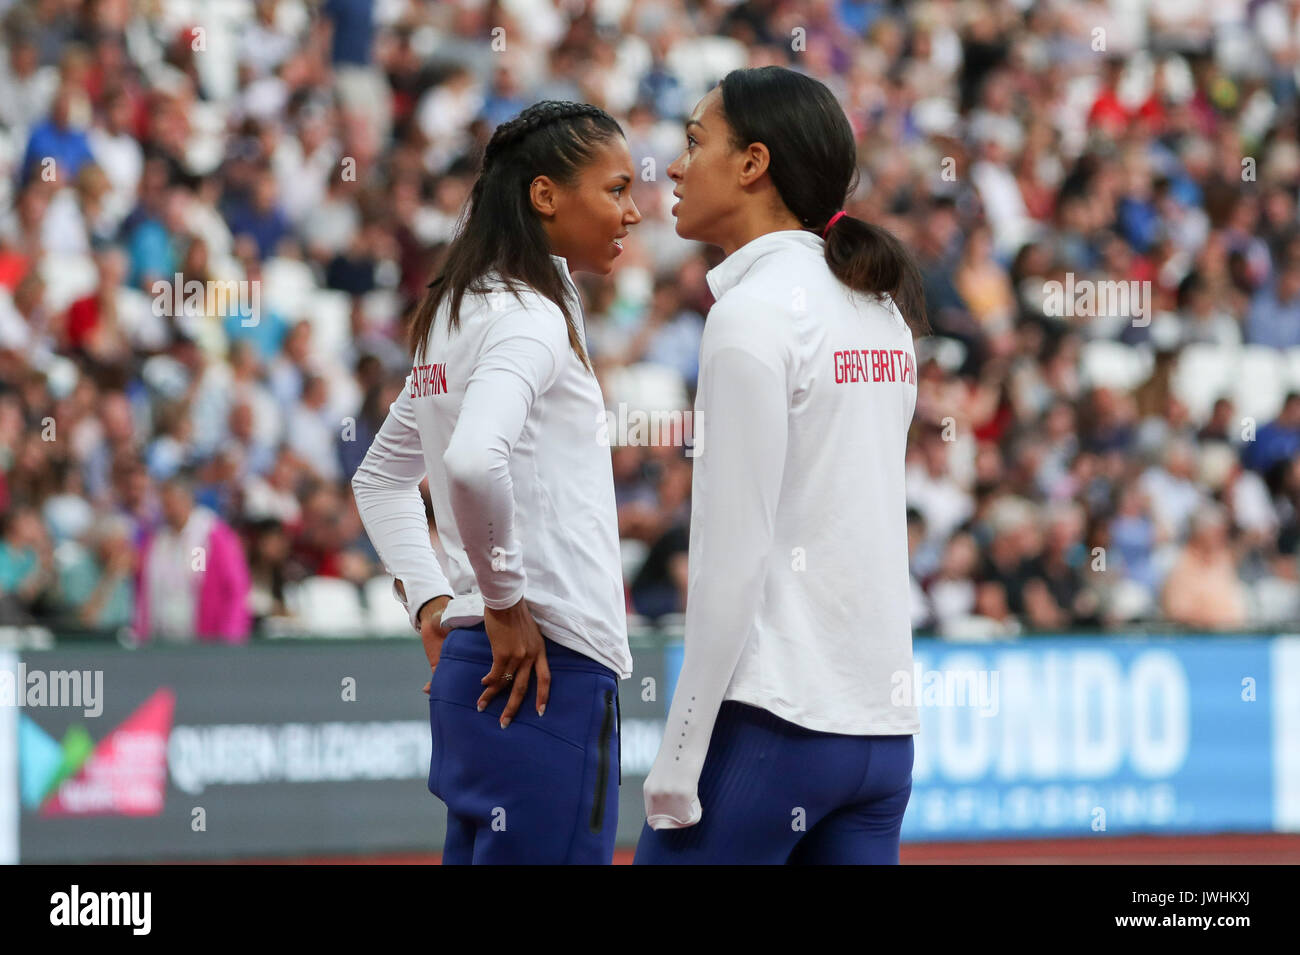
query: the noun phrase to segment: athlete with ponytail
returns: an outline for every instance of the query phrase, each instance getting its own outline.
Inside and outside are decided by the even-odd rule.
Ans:
[[[913,703],[904,455],[918,392],[912,330],[924,331],[922,280],[909,255],[892,235],[842,209],[857,182],[857,151],[849,122],[825,85],[786,68],[766,67],[732,72],[697,105],[685,128],[686,148],[671,165],[678,235],[721,247],[727,257],[706,276],[716,301],[705,324],[695,411],[704,433],[694,461],[684,659],[659,752],[644,788],[647,819],[635,856],[638,863],[898,863],[901,820],[910,795],[913,737],[920,727]]]
[[[361,518],[424,645],[432,672],[428,689],[433,746],[428,788],[448,806],[444,863],[610,863],[613,855],[620,776],[618,680],[631,672],[611,459],[598,437],[605,406],[586,353],[583,314],[571,271],[609,274],[630,226],[641,218],[629,192],[634,170],[621,129],[611,117],[592,105],[547,101],[530,107],[495,130],[444,264],[417,311],[411,330],[413,369],[351,483]],[[446,569],[435,555],[418,485],[426,476]]]

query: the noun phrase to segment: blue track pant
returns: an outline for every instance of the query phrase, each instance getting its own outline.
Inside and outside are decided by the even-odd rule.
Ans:
[[[715,725],[697,789],[704,815],[696,826],[674,830],[655,830],[644,824],[635,857],[635,864],[898,864],[901,822],[911,793],[913,736],[854,736],[815,732],[783,720],[766,710],[734,701],[723,702]]]
[[[613,855],[620,783],[620,722],[617,675],[599,662],[546,639],[546,653],[553,680],[545,716],[537,716],[535,675],[521,709],[504,731],[498,724],[509,694],[502,690],[480,714],[475,707],[493,658],[483,625],[449,632],[432,677],[429,700],[432,743],[429,790],[448,805],[448,827],[443,853],[443,864],[550,864],[563,863],[610,864]]]

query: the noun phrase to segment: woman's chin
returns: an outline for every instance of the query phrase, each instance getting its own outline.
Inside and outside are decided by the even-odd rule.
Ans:
[[[610,257],[605,260],[597,263],[582,262],[573,266],[572,271],[577,272],[582,272],[599,275],[610,275],[614,269],[615,257]]]

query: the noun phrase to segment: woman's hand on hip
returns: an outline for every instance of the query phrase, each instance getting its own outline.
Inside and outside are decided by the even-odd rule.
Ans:
[[[504,730],[518,711],[527,693],[530,678],[535,673],[537,680],[536,702],[538,715],[543,715],[549,698],[550,672],[546,657],[544,640],[525,601],[521,598],[514,606],[503,610],[484,609],[484,620],[493,655],[493,667],[481,681],[486,687],[477,704],[480,713],[502,689],[510,689],[510,696],[499,723]]]
[[[446,594],[423,603],[418,614],[422,642],[432,671],[436,668],[440,655],[442,644],[449,632],[448,628],[441,627],[441,618],[451,598]],[[422,689],[427,695],[430,691],[431,680]]]

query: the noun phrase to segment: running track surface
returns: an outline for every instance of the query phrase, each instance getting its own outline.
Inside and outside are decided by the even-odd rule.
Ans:
[[[1260,834],[1218,834],[1186,836],[1137,836],[1047,840],[1015,840],[983,842],[905,844],[902,849],[902,864],[1291,864],[1300,864],[1300,835]],[[228,860],[234,864],[438,864],[440,854],[390,853],[380,854]],[[631,864],[633,849],[618,849],[614,864]]]

